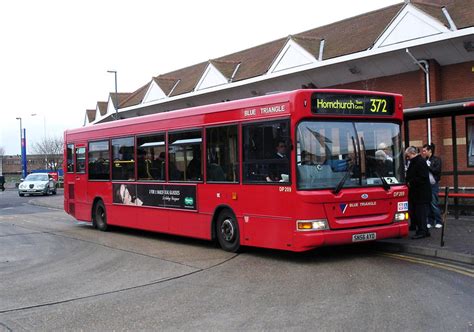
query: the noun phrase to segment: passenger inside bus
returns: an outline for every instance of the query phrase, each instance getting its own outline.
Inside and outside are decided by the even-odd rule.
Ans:
[[[393,162],[383,150],[377,150],[375,153],[375,170],[376,176],[383,176],[381,177],[393,176],[394,172],[393,171]]]
[[[278,140],[275,148],[276,150],[275,154],[273,158],[273,162],[269,166],[269,173],[266,179],[269,182],[289,182],[289,160],[287,154],[287,145],[285,141],[280,139]]]
[[[137,154],[138,154],[137,159],[138,157],[138,178],[141,179],[147,179],[149,180],[153,179],[152,173],[152,166],[151,155],[147,153],[144,149],[138,149]]]

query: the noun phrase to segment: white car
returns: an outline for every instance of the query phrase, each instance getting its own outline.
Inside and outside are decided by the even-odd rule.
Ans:
[[[57,191],[56,190],[56,184],[53,178],[47,173],[32,173],[27,176],[19,185],[19,196],[23,196],[26,194],[30,195],[35,194],[47,195],[51,193],[51,194],[55,195]]]

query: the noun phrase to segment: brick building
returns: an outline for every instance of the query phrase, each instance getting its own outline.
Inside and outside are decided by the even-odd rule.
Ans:
[[[444,162],[442,186],[452,186],[456,181],[460,187],[474,187],[474,0],[419,0],[407,1],[277,40],[245,50],[157,76],[132,93],[110,94],[107,102],[98,102],[95,109],[86,110],[85,121],[86,125],[114,120],[116,105],[120,119],[261,95],[272,92],[305,88],[343,88],[373,90],[401,93],[405,98],[405,109],[424,107],[428,110],[445,105],[448,117],[414,120],[407,124],[405,131],[409,144],[420,147],[431,138]],[[451,118],[457,111],[452,105],[463,105],[462,115]],[[453,155],[453,142],[456,142],[456,149]]]
[[[3,174],[7,179],[14,178],[20,178],[22,171],[21,156],[17,155],[10,155],[6,156],[1,156],[0,159],[2,165],[1,167]],[[47,169],[47,166],[44,155],[33,155],[29,154],[27,157],[27,168],[29,172],[36,170],[42,170]],[[62,160],[62,155],[55,156],[58,160]]]

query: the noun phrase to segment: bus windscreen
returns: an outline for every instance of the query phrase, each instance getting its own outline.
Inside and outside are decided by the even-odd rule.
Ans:
[[[326,93],[313,93],[311,99],[311,109],[313,113],[318,114],[345,115],[357,115],[364,116],[368,115],[373,116],[391,116],[394,112],[394,96],[376,95],[350,94]]]

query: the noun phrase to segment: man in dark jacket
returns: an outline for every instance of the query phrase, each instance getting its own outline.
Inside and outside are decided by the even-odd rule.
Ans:
[[[427,216],[432,196],[431,191],[431,187],[429,179],[429,170],[426,161],[422,156],[418,154],[418,148],[411,146],[405,150],[405,157],[410,160],[406,175],[406,181],[409,188],[409,204],[410,216],[416,227],[416,232],[412,239],[418,239],[430,236],[427,226]]]
[[[440,228],[442,227],[442,222],[441,213],[439,207],[439,184],[441,177],[441,173],[442,163],[440,158],[435,156],[434,153],[435,148],[434,144],[425,144],[422,149],[422,155],[426,160],[429,169],[430,175],[430,181],[432,192],[432,199],[430,205],[430,210],[428,214],[427,226],[429,228],[433,227]]]

